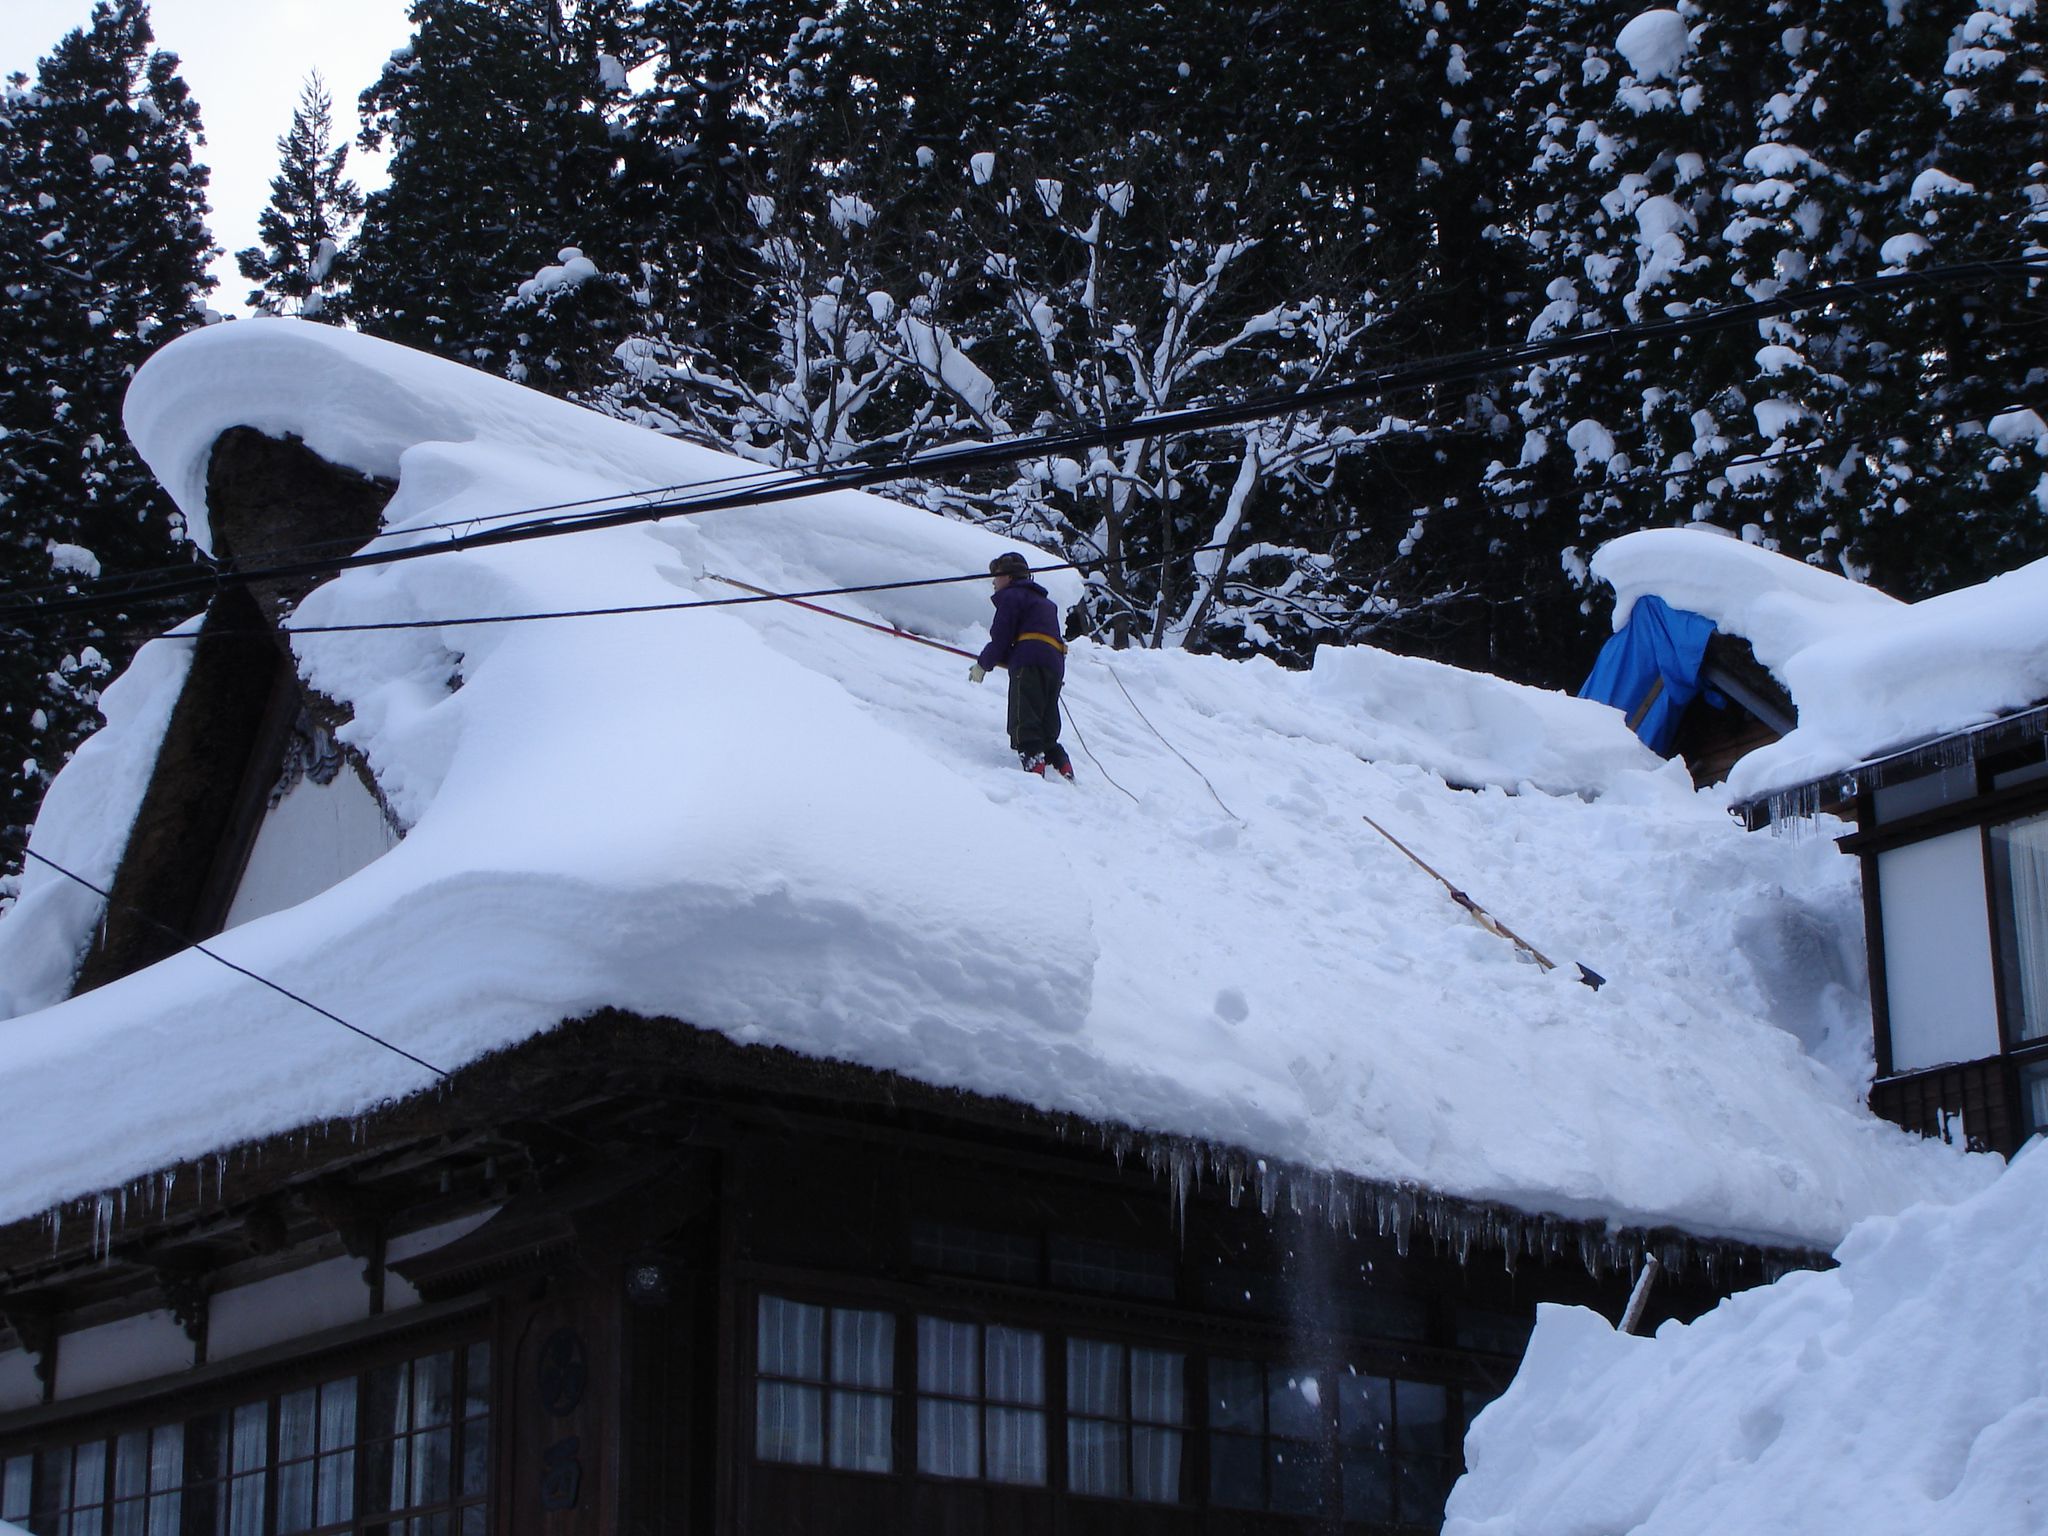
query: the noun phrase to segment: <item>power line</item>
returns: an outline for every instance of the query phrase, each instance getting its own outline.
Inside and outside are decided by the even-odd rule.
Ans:
[[[227,568],[112,594],[87,592],[26,607],[0,608],[0,623],[42,613],[81,612],[225,586],[326,575],[359,567],[391,564],[446,553],[683,516],[778,503],[936,473],[943,475],[1119,445],[1140,439],[1213,430],[1297,412],[1356,402],[1392,391],[1467,381],[1541,362],[1699,335],[1844,302],[2048,273],[2048,257],[2021,257],[1855,279],[1652,323],[1610,327],[1542,342],[1483,349],[1421,364],[1396,365],[1307,390],[1140,416],[1062,432],[941,448],[887,464],[850,466],[822,474],[805,471],[765,476],[751,487],[676,497],[641,496],[639,506],[487,530],[396,550],[366,551],[332,560],[291,562],[250,569]]]
[[[754,591],[759,595],[745,598],[673,600],[669,602],[504,614],[485,614],[325,625],[281,624],[276,632],[286,634],[368,633],[633,615],[740,606],[773,601],[799,602],[823,597],[844,596],[982,581],[983,574],[970,573],[783,592]],[[1582,499],[1655,482],[1671,482],[1722,474],[1735,467],[1753,468],[1809,457],[1844,446],[1838,442],[1823,441],[1733,461],[1725,465],[1697,465],[1684,470],[1656,471],[1613,478],[1562,497],[1544,492],[1495,494],[1477,493],[1468,499],[1497,507]],[[1228,542],[1193,547],[1149,560],[1123,563],[1125,572],[1152,569],[1207,553],[1228,552]],[[1227,586],[1281,601],[1314,615],[1307,605],[1243,579],[1225,575]],[[1083,571],[1102,561],[1100,556],[1066,561],[1048,561],[1031,567],[1038,574],[1067,569]],[[198,630],[181,635],[160,635],[152,629],[132,632],[145,639],[199,639]],[[1433,513],[1451,509],[1451,501],[1438,501],[1425,509]],[[207,636],[217,640],[240,632]]]
[[[118,901],[107,891],[32,848],[27,848],[26,855],[91,892],[109,904],[130,912],[161,932],[234,972],[272,990],[350,1031],[400,1056],[440,1078],[448,1078],[448,1073],[402,1047],[342,1018],[328,1009],[233,961],[130,903]]]
[[[501,523],[518,519],[530,520],[531,526],[542,527],[560,519],[544,515],[618,504],[714,486],[734,485],[790,472],[783,466],[765,467],[701,480],[609,493],[436,522],[379,529],[366,538],[335,537],[282,546],[267,552],[267,557],[307,554],[324,550],[357,550],[380,541],[425,533]],[[124,571],[97,586],[90,595],[108,597],[110,605],[131,592],[127,585],[152,576],[181,577],[198,570],[209,573],[230,569],[203,555],[196,559]],[[0,598],[9,599],[76,592],[75,580],[0,588]],[[137,594],[137,601],[158,600]],[[205,584],[215,584],[210,573]]]

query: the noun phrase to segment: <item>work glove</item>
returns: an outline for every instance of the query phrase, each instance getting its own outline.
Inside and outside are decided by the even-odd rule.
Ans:
[[[974,663],[968,670],[968,678],[971,683],[978,684],[982,683],[987,674],[985,669],[978,663]]]

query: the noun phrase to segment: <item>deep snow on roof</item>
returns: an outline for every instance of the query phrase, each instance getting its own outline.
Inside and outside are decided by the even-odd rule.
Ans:
[[[2048,698],[2048,560],[2038,561],[1985,583],[1907,605],[1836,574],[1704,529],[1660,529],[1629,534],[1602,547],[1590,564],[1594,574],[1615,588],[1617,629],[1639,596],[1649,594],[1712,619],[1720,629],[1749,640],[1759,661],[1786,687],[1798,709],[1797,728],[1785,737],[1744,757],[1730,774],[1730,792],[1745,800],[1813,781],[1864,761],[2009,714]]]
[[[1360,647],[1322,653],[1314,670],[1074,644],[1068,674],[1079,785],[1021,775],[1004,742],[1001,686],[970,687],[963,661],[784,605],[547,622],[298,637],[301,674],[354,714],[346,733],[407,830],[397,848],[319,896],[221,935],[223,954],[448,1069],[606,1005],[1060,1111],[1526,1210],[1798,1244],[1833,1243],[1858,1217],[1977,1188],[1995,1168],[1872,1119],[1854,1083],[1800,1049],[1867,1032],[1859,974],[1818,963],[1858,921],[1852,866],[1824,841],[1747,836],[1599,705]],[[406,527],[750,472],[752,468],[416,353],[323,326],[263,319],[190,334],[154,357],[130,391],[130,433],[199,529],[209,447],[231,425],[297,434],[327,459],[399,481],[385,524],[403,543]],[[421,1070],[189,951],[71,1001],[19,992],[0,1034],[0,1219],[428,1086]],[[298,623],[375,622],[730,596],[713,572],[778,591],[979,571],[1005,546],[985,531],[868,495],[839,494],[353,570],[310,595]],[[167,665],[63,775],[34,837],[39,850],[109,873],[78,807],[118,820],[158,736]],[[978,645],[989,609],[978,583],[839,599],[839,607],[953,643]],[[1585,960],[1611,979],[1599,993],[1525,962],[1363,823],[1368,813],[1560,961]],[[0,977],[35,945],[76,953],[90,929],[52,898],[44,877],[0,924]]]

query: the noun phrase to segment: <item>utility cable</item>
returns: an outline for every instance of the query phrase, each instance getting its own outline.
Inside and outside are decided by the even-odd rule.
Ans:
[[[132,904],[119,901],[109,892],[29,847],[26,855],[91,892],[109,904],[130,912],[171,938],[244,977],[253,980],[371,1042],[402,1057],[438,1077],[445,1080],[450,1074],[402,1047],[339,1016],[326,1008],[235,962]]]
[[[608,505],[706,487],[744,483],[790,472],[785,468],[763,469],[692,482],[620,492],[436,522],[380,529],[364,540],[333,538],[283,546],[269,552],[271,557],[333,549],[358,550],[376,542],[409,535],[522,520],[518,526],[540,528],[559,520],[541,514]],[[1697,464],[1681,469],[1616,476],[1564,496],[1546,492],[1502,493],[1474,492],[1469,499],[1483,505],[1500,507],[1589,497],[1659,480],[1669,482],[1722,474],[1737,468],[1747,469],[1823,453],[1847,443],[1829,440],[1733,459],[1724,464]],[[212,572],[224,568],[206,557],[123,572],[94,588],[91,595],[107,597],[110,607],[130,589],[111,586],[111,582],[132,583],[151,576],[183,576],[198,571]],[[56,595],[79,595],[76,580],[0,588],[0,601]],[[1430,505],[1428,511],[1445,511],[1459,499],[1447,498]],[[157,597],[136,594],[135,601],[164,601],[179,593]],[[993,441],[1016,441],[1015,435]],[[1095,564],[1107,558],[1098,554]]]
[[[1178,759],[1201,779],[1210,794],[1222,810],[1242,827],[1248,825],[1223,800],[1207,776],[1171,743],[1152,723],[1137,704],[1117,672],[1105,659],[1103,664],[1134,712],[1152,733]]]
[[[1846,445],[1835,441],[1824,441],[1732,461],[1721,465],[1697,465],[1684,469],[1620,476],[1563,496],[1537,491],[1508,494],[1475,493],[1470,499],[1486,506],[1503,507],[1589,498],[1658,481],[1669,482],[1725,473],[1733,467],[1766,466],[1827,452]],[[354,633],[625,615],[738,605],[735,601],[684,601],[499,615],[466,615],[435,619],[399,620],[323,626],[280,625],[285,634]],[[754,601],[788,601],[981,580],[982,576],[970,574],[823,589],[797,593],[761,593]],[[1122,566],[1126,572],[1148,570],[1201,554],[1228,551],[1228,541],[1191,548]],[[1104,562],[1104,556],[1093,556],[1032,567],[1035,572],[1071,569],[1084,572]],[[1306,606],[1242,579],[1226,576],[1226,583],[1236,589],[1291,603],[1307,612]],[[93,635],[120,634],[147,639],[193,637],[161,636],[158,631],[94,627]],[[1446,499],[1419,510],[1434,514],[1454,509],[1454,502]],[[34,606],[19,616],[40,617],[50,609]]]
[[[1083,752],[1105,781],[1136,804],[1143,805],[1142,799],[1113,778],[1093,752],[1073,713],[1070,703],[1063,697],[1061,703],[1062,711],[1068,724]]]
[[[706,577],[753,593],[760,601],[781,601],[800,608],[970,660],[977,660],[976,653],[897,627],[828,608],[795,595],[775,593],[717,573],[706,572]],[[1115,780],[1094,755],[1074,718],[1071,708],[1063,697],[1062,710],[1083,751],[1107,783],[1138,804],[1138,797]],[[982,577],[953,577],[944,581],[978,580]],[[1034,569],[1033,574],[1060,567],[1047,566]]]
[[[1396,365],[1307,390],[1131,417],[1067,431],[935,449],[887,464],[853,466],[823,474],[800,473],[769,478],[744,490],[728,489],[667,500],[648,496],[639,506],[549,522],[540,527],[508,526],[392,550],[368,551],[332,560],[291,562],[252,569],[223,568],[198,576],[125,591],[115,599],[94,591],[55,599],[31,609],[0,608],[0,624],[35,612],[74,612],[251,582],[296,579],[452,552],[744,507],[752,508],[915,477],[959,472],[1116,446],[1141,439],[1212,430],[1371,398],[1392,390],[1462,382],[1538,363],[1700,335],[1842,302],[2048,274],[2048,255],[1969,263],[1844,281],[1652,323],[1618,326],[1540,342],[1482,349],[1420,364]]]
[[[407,536],[523,520],[522,526],[545,527],[561,519],[549,516],[579,509],[605,507],[714,486],[728,486],[789,473],[787,466],[764,466],[757,469],[694,481],[613,492],[436,522],[380,528],[366,538],[327,538],[282,546],[266,552],[267,559],[287,555],[305,555],[325,550],[356,551],[376,542]],[[146,577],[179,577],[228,569],[205,555],[195,559],[120,572],[94,589],[94,595],[105,595],[111,603],[131,590],[113,583],[135,583]],[[77,592],[74,580],[0,588],[0,600]]]

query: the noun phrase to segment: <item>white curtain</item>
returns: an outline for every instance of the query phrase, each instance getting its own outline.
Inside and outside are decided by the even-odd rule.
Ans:
[[[2019,1040],[2032,1040],[2048,1036],[2048,815],[2041,815],[1992,829],[1993,840],[2004,855],[2015,942],[2020,1013],[2017,1021]]]

